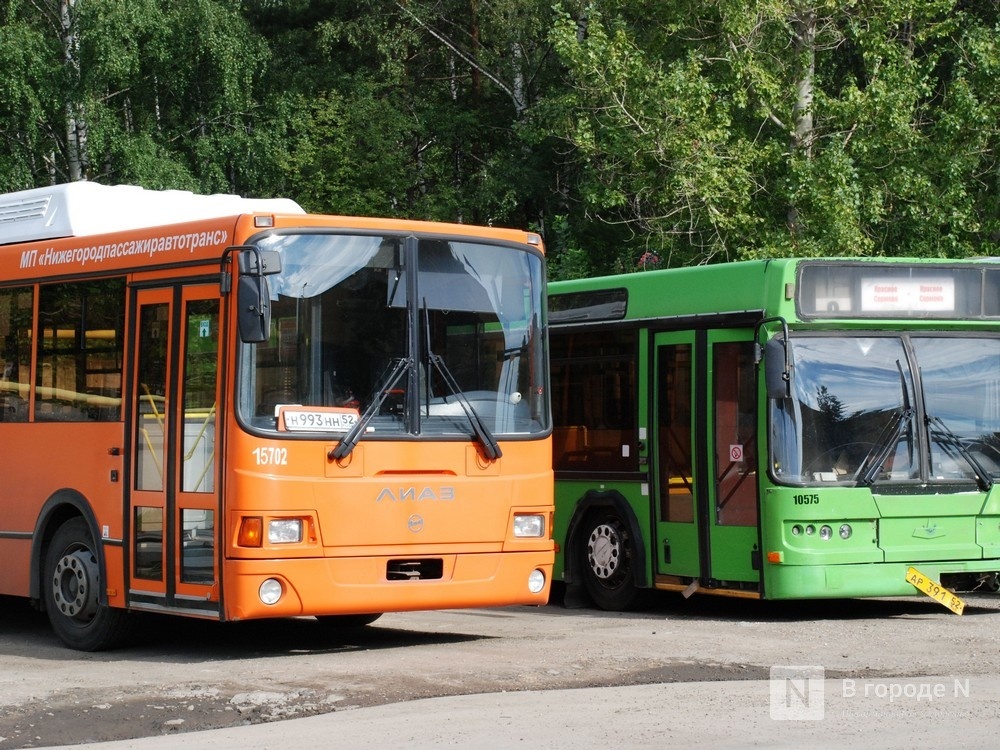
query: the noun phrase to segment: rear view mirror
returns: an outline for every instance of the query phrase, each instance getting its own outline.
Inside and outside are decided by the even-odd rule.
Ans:
[[[268,340],[270,331],[270,305],[268,285],[265,276],[241,275],[238,282],[237,296],[238,312],[238,327],[241,340],[245,343],[261,343]]]
[[[269,287],[266,276],[281,272],[281,256],[275,251],[262,251],[253,246],[230,248],[237,253],[239,274],[237,288],[237,315],[240,338],[245,343],[261,343],[269,340],[271,311]]]
[[[769,398],[778,399],[790,398],[792,389],[792,369],[791,356],[786,339],[776,337],[771,339],[765,344],[763,354],[766,390]]]

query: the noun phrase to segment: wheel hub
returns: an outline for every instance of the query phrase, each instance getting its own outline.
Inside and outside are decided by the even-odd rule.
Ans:
[[[52,587],[54,603],[63,615],[80,620],[89,620],[96,614],[98,607],[98,586],[99,574],[96,560],[91,552],[85,548],[66,553],[57,563],[53,575]]]
[[[588,560],[595,575],[601,579],[607,579],[612,577],[618,568],[621,549],[621,543],[616,530],[608,524],[600,524],[594,528],[588,541]]]

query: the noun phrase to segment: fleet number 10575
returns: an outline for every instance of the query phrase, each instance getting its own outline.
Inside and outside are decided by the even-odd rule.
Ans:
[[[797,505],[818,505],[820,501],[818,494],[798,494],[793,496],[794,503]]]

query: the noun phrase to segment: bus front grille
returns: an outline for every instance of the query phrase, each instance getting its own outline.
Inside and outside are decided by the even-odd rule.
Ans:
[[[388,562],[387,567],[386,578],[391,581],[406,580],[440,580],[443,575],[443,560],[439,558],[431,558],[429,559],[393,559]]]

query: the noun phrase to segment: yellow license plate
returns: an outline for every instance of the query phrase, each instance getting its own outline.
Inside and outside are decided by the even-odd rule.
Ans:
[[[925,594],[939,602],[956,614],[960,615],[964,612],[965,602],[936,581],[921,573],[913,567],[909,567],[906,576],[906,580]]]

